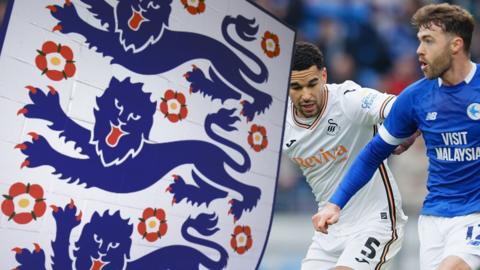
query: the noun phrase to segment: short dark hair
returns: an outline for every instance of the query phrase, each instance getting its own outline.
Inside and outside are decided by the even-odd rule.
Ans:
[[[315,65],[320,69],[324,68],[325,64],[324,63],[324,58],[322,53],[319,48],[315,45],[311,43],[307,42],[300,41],[295,43],[295,47],[292,68],[292,70],[298,71],[305,70],[309,68],[314,65]]]
[[[453,5],[446,3],[440,4],[430,4],[423,7],[416,11],[412,18],[412,24],[417,28],[424,27],[428,29],[432,26],[432,24],[442,28],[445,32],[454,34],[462,38],[464,42],[464,49],[467,54],[469,53],[472,38],[472,34],[474,29],[475,21],[472,15],[468,11],[457,5]]]

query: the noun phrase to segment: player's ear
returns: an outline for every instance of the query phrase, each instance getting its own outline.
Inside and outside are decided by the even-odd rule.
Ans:
[[[463,51],[464,49],[464,42],[462,38],[457,36],[453,37],[450,43],[450,47],[452,52],[452,54],[456,54]]]
[[[327,70],[326,67],[323,67],[321,71],[321,75],[322,81],[324,84],[327,82],[327,76],[328,78],[327,74]]]

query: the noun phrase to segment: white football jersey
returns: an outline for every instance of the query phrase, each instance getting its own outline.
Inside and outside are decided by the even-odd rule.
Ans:
[[[323,94],[325,102],[318,116],[307,124],[304,119],[299,119],[295,114],[295,108],[290,100],[288,106],[284,136],[283,150],[295,164],[299,166],[311,187],[319,207],[323,207],[334,192],[353,161],[365,145],[372,139],[376,132],[378,124],[382,122],[388,113],[396,96],[385,94],[369,88],[363,88],[352,81],[346,81],[341,84],[327,84]],[[358,224],[367,219],[378,218],[394,224],[401,219],[403,223],[406,219],[401,209],[401,198],[395,181],[385,160],[368,184],[363,187],[348,203],[342,210],[338,224],[328,229],[347,233],[351,233],[359,228]]]

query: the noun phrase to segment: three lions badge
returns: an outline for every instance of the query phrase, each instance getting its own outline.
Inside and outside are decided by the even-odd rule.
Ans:
[[[1,196],[0,231],[0,269],[73,269],[84,270],[139,269],[254,269],[259,267],[269,233],[278,170],[294,32],[251,2],[231,0],[10,0],[5,20],[0,57],[0,126],[0,191]]]

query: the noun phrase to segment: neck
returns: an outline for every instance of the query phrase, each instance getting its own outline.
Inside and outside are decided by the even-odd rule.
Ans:
[[[442,82],[445,85],[449,86],[456,85],[460,83],[465,80],[465,79],[471,70],[472,66],[469,58],[463,54],[462,55],[457,57],[453,59],[451,67],[441,76]]]

